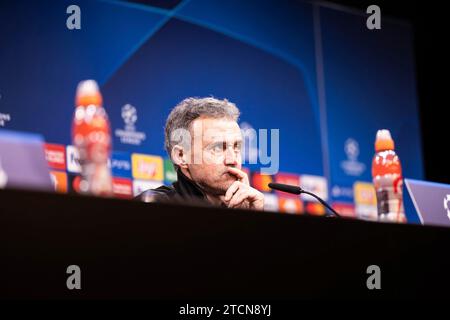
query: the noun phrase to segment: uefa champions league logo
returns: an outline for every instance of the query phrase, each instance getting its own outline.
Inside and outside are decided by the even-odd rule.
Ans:
[[[444,207],[445,211],[446,209],[448,219],[450,219],[450,193],[449,195],[448,193],[444,199],[444,203],[443,201]]]
[[[123,119],[127,127],[132,128],[133,128],[134,131],[134,126],[138,118],[137,115],[137,111],[135,107],[129,104],[127,104],[122,107],[121,112],[122,119]]]
[[[358,157],[360,153],[359,145],[357,141],[352,138],[348,138],[344,144],[344,151],[347,157],[347,160],[341,161],[341,167],[347,175],[354,176],[360,176],[364,172],[366,168],[365,164],[358,161]]]
[[[125,104],[121,109],[121,116],[123,120],[125,125],[124,129],[115,129],[115,136],[119,138],[121,143],[135,145],[140,145],[146,138],[145,132],[136,131],[136,123],[138,119],[137,110],[133,105],[129,104]]]
[[[0,111],[0,127],[5,127],[6,123],[10,121],[11,121],[11,115],[6,113],[1,113]],[[0,92],[0,100],[2,99],[2,95]]]
[[[11,115],[6,113],[0,113],[0,127],[5,127],[7,122],[11,121]]]
[[[357,141],[351,138],[350,138],[348,139],[347,139],[344,146],[344,150],[349,160],[354,161],[356,161],[359,155],[359,145]]]

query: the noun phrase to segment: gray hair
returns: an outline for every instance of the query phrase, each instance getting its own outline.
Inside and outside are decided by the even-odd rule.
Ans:
[[[165,148],[171,160],[172,158],[171,153],[173,146],[177,144],[179,137],[178,138],[174,136],[177,129],[189,130],[192,122],[199,117],[212,118],[228,118],[237,121],[241,113],[234,103],[230,102],[226,99],[221,100],[212,97],[198,98],[191,97],[185,99],[172,109],[167,119],[165,127]]]

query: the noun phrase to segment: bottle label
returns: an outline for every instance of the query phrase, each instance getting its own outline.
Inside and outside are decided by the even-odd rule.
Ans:
[[[377,206],[378,214],[379,216],[390,213],[389,212],[389,195],[387,190],[380,190],[376,192],[377,200]]]

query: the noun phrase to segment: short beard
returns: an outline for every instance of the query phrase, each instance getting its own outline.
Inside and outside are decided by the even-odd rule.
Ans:
[[[197,185],[206,193],[216,197],[225,195],[228,189],[234,181],[230,181],[229,185],[228,186],[218,187],[214,187],[202,180],[198,180],[197,182],[196,180]]]
[[[202,181],[198,181],[197,183],[199,186],[204,192],[213,196],[221,196],[226,194],[227,189],[223,190],[223,188],[212,187]]]

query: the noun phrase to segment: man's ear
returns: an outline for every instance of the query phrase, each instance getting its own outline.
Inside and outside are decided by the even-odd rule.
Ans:
[[[172,149],[171,154],[171,156],[173,163],[182,168],[183,168],[187,169],[189,161],[188,160],[188,153],[186,152],[185,151],[183,147],[179,145],[175,145]]]

